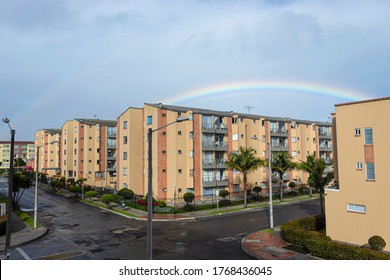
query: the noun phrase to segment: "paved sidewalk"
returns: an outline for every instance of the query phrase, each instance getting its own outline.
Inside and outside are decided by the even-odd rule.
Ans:
[[[290,245],[283,241],[279,231],[276,230],[274,233],[270,233],[262,231],[255,232],[243,238],[241,244],[242,248],[246,253],[254,258],[259,259],[275,260],[278,259],[298,260],[316,259],[304,253],[296,252],[297,248],[285,247]],[[244,211],[248,212],[268,208],[268,202],[261,202],[251,203],[245,210],[242,205],[225,207],[219,210],[213,209],[177,214],[153,214],[153,222],[176,221],[195,221],[209,217],[221,215],[231,215],[238,212]],[[12,222],[11,247],[15,247],[34,240],[43,236],[49,230],[45,227],[41,227],[37,229],[32,229],[15,214],[12,217]],[[131,219],[147,221],[147,213],[143,211],[132,208],[124,208],[120,205],[116,204],[112,204],[112,209],[107,209],[102,202],[96,200],[92,202],[97,204],[105,210]],[[0,236],[0,250],[2,250],[0,259],[4,259],[5,236]],[[61,192],[56,194],[66,197],[70,199],[74,199],[74,194],[66,190],[61,190]],[[50,187],[44,184],[40,184],[38,188],[50,192],[54,192]],[[300,203],[293,198],[286,198],[283,204]],[[88,204],[92,207],[98,207],[87,202],[79,200],[80,202]],[[316,198],[307,198],[311,200]],[[121,211],[114,211],[116,209]]]

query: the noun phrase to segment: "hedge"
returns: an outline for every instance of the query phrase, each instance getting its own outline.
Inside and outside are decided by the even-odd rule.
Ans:
[[[334,242],[328,237],[316,231],[325,227],[325,218],[322,214],[317,216],[311,217],[298,220],[287,223],[281,226],[282,237],[288,242],[298,246],[301,246],[308,250],[312,255],[323,259],[338,260],[390,260],[390,254],[380,252],[367,248],[358,247],[351,245]]]

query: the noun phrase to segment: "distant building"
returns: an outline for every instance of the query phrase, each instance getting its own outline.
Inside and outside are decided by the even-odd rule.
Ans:
[[[332,159],[332,129],[329,123],[253,115],[222,111],[158,104],[147,104],[142,108],[130,108],[118,117],[117,124],[118,137],[117,172],[118,188],[130,188],[137,194],[145,195],[147,191],[148,179],[148,152],[147,133],[148,129],[155,130],[173,122],[180,116],[191,116],[191,120],[170,125],[153,133],[152,155],[153,175],[153,192],[160,199],[169,198],[189,192],[193,192],[198,196],[210,196],[218,189],[226,189],[235,194],[243,191],[242,178],[238,173],[228,170],[225,163],[229,154],[238,150],[240,146],[255,148],[258,156],[264,159],[268,157],[267,143],[270,142],[272,152],[284,151],[290,154],[295,162],[306,159],[307,155],[315,153],[319,157],[328,160]],[[248,180],[252,187],[259,186],[268,192],[268,168],[262,168],[250,174]],[[308,175],[300,171],[294,170],[283,177],[286,186],[291,181],[298,183],[305,183]],[[278,180],[274,180],[275,188]]]
[[[87,178],[86,184],[99,187],[107,187],[116,188],[116,121],[112,120],[86,119],[76,119],[67,121],[62,127],[61,140],[61,175],[67,178],[73,178],[77,180],[80,178]]]
[[[32,141],[15,141],[14,144],[14,160],[18,158],[19,158],[23,159],[27,166],[32,166],[33,168],[34,160],[34,142]],[[1,161],[0,169],[9,169],[10,167],[10,162],[11,158],[10,154],[11,150],[11,142],[9,141],[0,141],[0,163]]]
[[[61,129],[41,129],[36,132],[34,137],[35,141],[35,147],[39,147],[39,154],[38,171],[46,174],[51,177],[56,175],[60,175],[60,151],[61,133]],[[35,154],[35,159],[37,159],[37,154]],[[37,153],[38,149],[34,152]],[[37,168],[34,166],[34,170]]]
[[[388,203],[389,185],[388,177],[390,152],[390,97],[375,99],[336,105],[336,111],[333,115],[335,179],[338,183],[338,187],[327,189],[325,198],[326,206],[326,232],[332,239],[359,245],[366,244],[369,238],[374,235],[378,235],[385,239],[387,245],[385,250],[390,248],[390,226],[386,217],[390,211],[390,204]]]

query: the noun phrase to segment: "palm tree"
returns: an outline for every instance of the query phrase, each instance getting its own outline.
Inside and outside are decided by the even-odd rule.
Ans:
[[[271,165],[272,171],[277,173],[279,176],[280,196],[280,200],[282,203],[283,199],[283,175],[287,172],[297,167],[297,164],[292,162],[292,157],[286,152],[278,152],[272,156]]]
[[[228,169],[232,170],[236,170],[240,172],[243,176],[244,186],[244,208],[248,207],[247,206],[247,174],[257,169],[265,164],[263,160],[255,156],[255,149],[251,147],[247,148],[240,147],[238,153],[233,153],[229,154],[228,159],[226,162]]]
[[[312,155],[308,155],[306,161],[300,163],[298,167],[309,174],[308,182],[310,187],[314,187],[320,195],[320,200],[321,214],[324,214],[324,188],[333,180],[334,176],[334,171],[328,171],[328,165],[325,161],[321,159],[317,159],[314,154]]]

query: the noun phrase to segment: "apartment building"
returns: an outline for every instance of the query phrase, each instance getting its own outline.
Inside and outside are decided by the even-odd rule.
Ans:
[[[18,158],[20,158],[24,160],[25,161],[27,166],[32,166],[33,168],[34,160],[34,142],[30,141],[15,141],[14,144],[14,160]],[[1,161],[0,169],[9,169],[10,165],[11,155],[10,157],[11,147],[11,142],[9,141],[0,141],[0,163]]]
[[[366,244],[371,236],[378,235],[384,238],[387,243],[385,250],[390,250],[390,226],[386,220],[386,214],[390,212],[390,205],[387,198],[388,190],[388,183],[386,175],[388,171],[390,152],[390,97],[375,99],[335,105],[336,111],[333,115],[334,147],[335,179],[338,183],[338,187],[333,189],[326,189],[325,195],[326,211],[326,234],[335,240],[360,245]]]
[[[35,153],[35,159],[39,159],[36,166],[34,166],[34,170],[38,167],[38,171],[46,174],[51,177],[56,175],[60,175],[60,153],[61,133],[61,129],[41,129],[36,132],[34,137],[36,150]],[[39,150],[39,155],[37,154]]]
[[[76,180],[80,178],[86,178],[86,184],[99,187],[109,187],[115,189],[116,185],[116,121],[112,120],[86,119],[74,119],[66,121],[62,127],[61,136],[61,174],[67,178],[73,178]]]
[[[130,108],[118,118],[118,170],[118,182],[119,188],[129,187],[138,194],[146,194],[148,167],[148,150],[147,133],[148,129],[153,129],[152,156],[153,182],[153,193],[160,198],[172,198],[176,195],[181,195],[187,192],[192,192],[199,196],[211,196],[216,189],[227,189],[234,194],[243,190],[242,177],[236,172],[228,170],[225,163],[230,152],[238,151],[240,146],[255,148],[259,157],[268,158],[267,142],[271,142],[271,149],[273,153],[280,151],[289,152],[295,161],[305,160],[308,154],[316,153],[319,158],[332,159],[331,144],[331,125],[328,123],[294,120],[287,118],[278,118],[186,107],[158,104],[145,104],[143,109]],[[266,191],[268,187],[268,168],[262,168],[250,174],[248,182],[253,186],[259,185]],[[300,171],[295,170],[284,176],[285,182],[293,181],[305,183],[307,175]],[[175,122],[178,117],[190,117],[191,121]],[[122,159],[131,156],[131,161]],[[277,177],[274,182],[276,188]],[[137,178],[142,178],[140,183]]]

